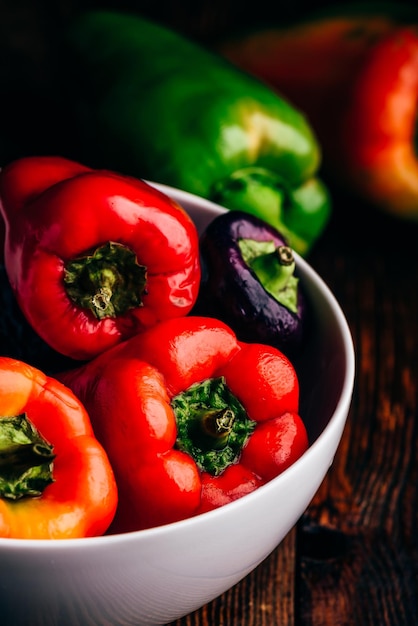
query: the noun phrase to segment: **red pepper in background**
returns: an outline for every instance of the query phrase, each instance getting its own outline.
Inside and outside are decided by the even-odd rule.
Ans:
[[[340,127],[340,164],[345,175],[343,179],[366,199],[388,212],[402,218],[418,220],[418,167],[417,144],[418,70],[418,28],[406,27],[396,30],[379,41],[369,52],[351,88],[351,97]]]
[[[299,24],[259,30],[232,37],[218,44],[218,51],[241,68],[264,80],[306,114],[316,133],[323,151],[326,177],[376,207],[398,218],[418,220],[418,162],[416,146],[418,87],[418,13],[416,8],[390,3],[364,5],[348,4],[329,8],[329,14],[312,15]]]
[[[0,537],[32,539],[60,539],[101,535],[107,530],[114,516],[117,504],[117,489],[113,472],[106,454],[94,435],[89,418],[83,406],[69,389],[56,380],[46,376],[39,370],[20,361],[0,356]]]
[[[296,372],[287,357],[269,345],[240,343],[230,328],[216,319],[188,316],[162,322],[138,336],[129,339],[77,369],[61,374],[59,378],[67,384],[87,407],[96,434],[109,455],[117,480],[119,492],[119,507],[112,530],[123,531],[145,528],[175,521],[221,506],[252,491],[284,470],[306,450],[308,443],[306,429],[298,413],[299,387]]]
[[[190,217],[178,204],[143,181],[106,171],[95,170],[59,157],[26,157],[9,164],[0,173],[0,207],[6,226],[5,265],[10,283],[22,312],[38,335],[55,350],[74,359],[83,360],[94,357],[122,340],[144,330],[161,320],[187,314],[196,300],[200,279],[200,269],[197,231]]]

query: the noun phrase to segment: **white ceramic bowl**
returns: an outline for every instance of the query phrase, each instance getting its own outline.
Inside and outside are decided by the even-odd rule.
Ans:
[[[321,279],[305,261],[296,255],[296,260],[303,285],[313,304],[315,332],[297,367],[301,389],[301,413],[307,426],[311,443],[304,455],[282,474],[254,492],[226,506],[193,518],[157,528],[113,536],[57,541],[0,539],[0,601],[2,626],[129,626],[143,626],[165,624],[191,612],[218,596],[242,579],[271,553],[295,524],[307,507],[328,471],[339,443],[347,417],[353,392],[355,362],[352,340],[346,320],[335,298]],[[179,202],[191,215],[200,232],[223,209],[201,198],[161,185],[155,185]]]

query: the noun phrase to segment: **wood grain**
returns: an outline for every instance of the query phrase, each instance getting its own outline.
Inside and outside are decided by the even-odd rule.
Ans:
[[[312,261],[334,290],[347,316],[355,343],[357,368],[356,385],[351,412],[334,465],[299,525],[301,578],[301,612],[294,623],[303,625],[354,624],[416,624],[418,619],[417,594],[418,555],[415,534],[417,519],[417,358],[418,316],[416,293],[411,287],[416,282],[418,269],[416,225],[402,223],[360,205],[356,208],[340,199],[332,231],[327,234],[328,242]]]

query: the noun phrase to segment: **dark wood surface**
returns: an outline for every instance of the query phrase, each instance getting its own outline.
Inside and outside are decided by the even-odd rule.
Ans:
[[[352,405],[347,425],[333,464],[314,499],[295,527],[276,550],[246,578],[223,595],[194,613],[175,622],[171,626],[412,626],[418,623],[418,439],[417,426],[418,347],[418,226],[387,216],[333,189],[334,208],[331,223],[308,259],[333,291],[346,315],[355,343],[357,373]],[[45,132],[46,122],[54,112],[49,93],[46,97],[49,77],[48,37],[54,29],[54,24],[70,17],[77,3],[63,0],[39,3],[19,0],[5,3],[0,0],[0,49],[1,53],[0,86],[3,127],[0,158],[3,162],[29,152],[47,153],[57,147],[57,134]],[[166,3],[165,12],[156,9],[156,3],[136,3],[136,7],[200,38],[226,32],[232,25],[251,17],[229,1],[222,3]],[[275,12],[287,11],[279,2]],[[295,2],[292,7],[296,12],[302,4]],[[261,12],[264,4],[257,3]]]

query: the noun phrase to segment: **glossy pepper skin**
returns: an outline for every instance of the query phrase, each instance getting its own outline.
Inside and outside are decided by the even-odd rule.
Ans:
[[[256,214],[286,233],[295,249],[305,255],[326,226],[330,211],[330,198],[327,190],[317,175],[320,164],[320,148],[309,124],[300,112],[260,82],[238,70],[218,56],[164,27],[135,15],[101,11],[91,11],[80,16],[69,30],[65,51],[67,72],[65,76],[75,102],[76,118],[85,140],[89,163],[103,164],[131,174],[179,188],[217,202],[230,209],[239,209]]]
[[[410,25],[418,23],[417,7],[400,3],[378,3],[335,5],[313,14],[300,23],[249,32],[218,43],[217,50],[239,67],[253,74],[287,97],[307,115],[321,143],[327,177],[376,207],[398,217],[416,220],[418,216],[418,171],[415,136],[417,91],[416,29]]]
[[[60,157],[25,157],[9,164],[0,173],[0,207],[6,226],[5,251],[5,265],[10,283],[22,312],[39,336],[56,351],[74,359],[83,360],[91,358],[124,339],[145,329],[163,319],[188,314],[197,296],[200,278],[200,268],[197,231],[190,217],[178,204],[143,181],[104,170],[94,170]]]
[[[119,491],[119,505],[112,531],[125,531],[157,526],[189,517],[227,503],[252,491],[284,470],[306,450],[308,443],[306,429],[299,414],[299,386],[296,372],[287,357],[273,347],[239,342],[231,329],[219,320],[191,315],[162,322],[138,336],[131,338],[79,368],[60,374],[60,379],[68,385],[87,407],[97,436],[106,449],[115,472]]]
[[[202,273],[199,295],[193,311],[219,318],[229,325],[241,341],[256,341],[273,345],[288,356],[296,354],[302,347],[308,327],[309,315],[306,297],[297,275],[295,256],[287,241],[279,232],[266,222],[244,212],[234,211],[219,215],[205,229],[200,238],[200,249]]]
[[[89,417],[84,407],[69,389],[53,378],[21,361],[0,356],[0,537],[24,539],[63,539],[101,535],[108,529],[117,508],[117,489],[114,475],[106,453],[94,435]]]

